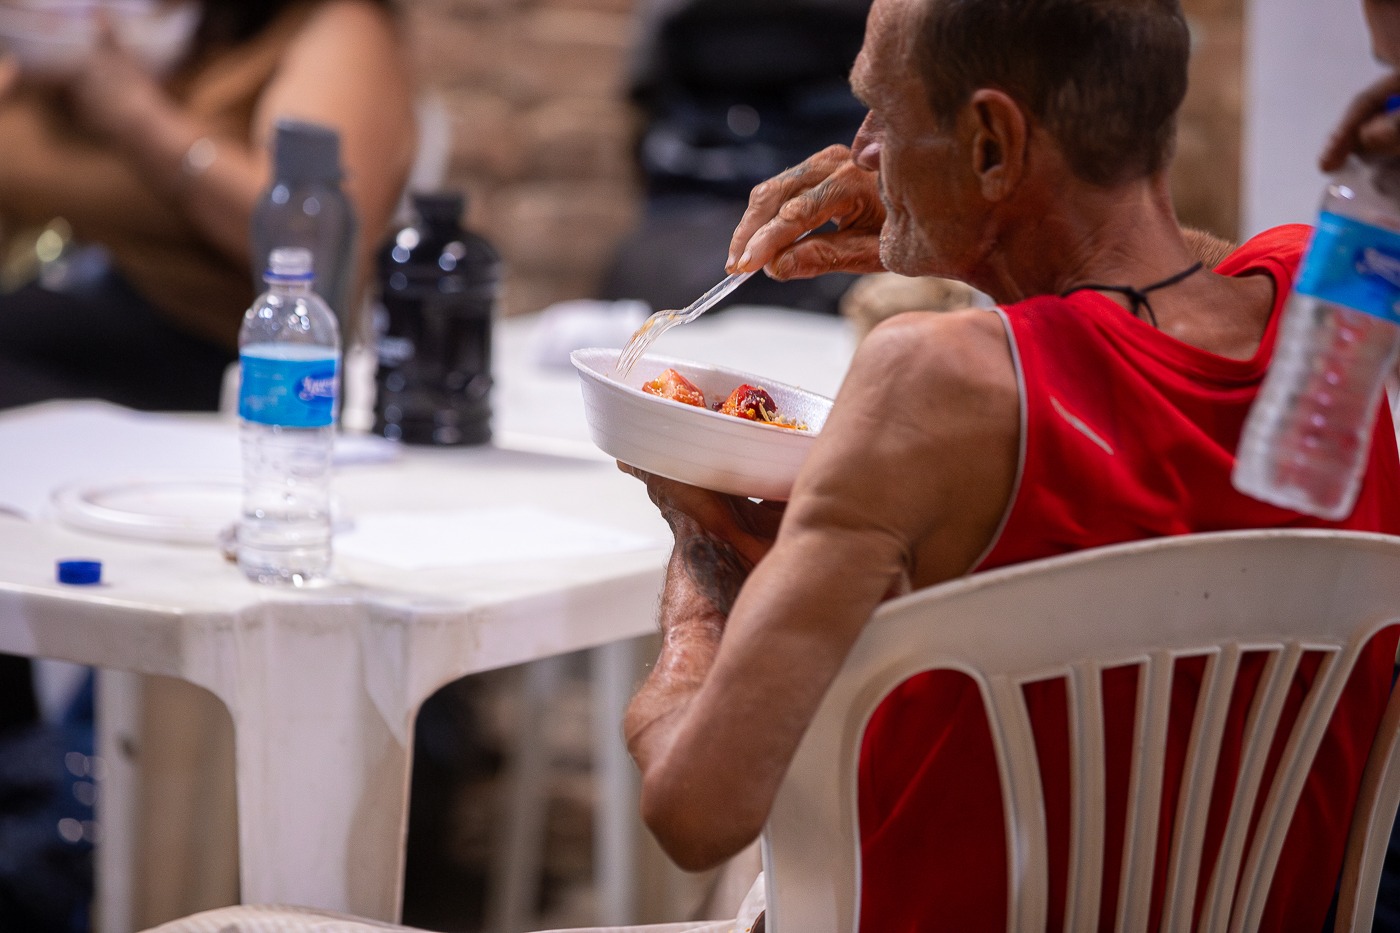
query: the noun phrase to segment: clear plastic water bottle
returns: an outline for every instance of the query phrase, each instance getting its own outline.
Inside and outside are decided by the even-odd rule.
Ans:
[[[485,444],[491,438],[492,330],[501,281],[501,262],[498,252],[481,236],[460,226],[467,200],[461,192],[414,193],[412,201],[417,220],[390,237],[377,255],[376,270],[379,304],[376,310],[378,341],[378,369],[375,430],[382,435],[410,443],[445,445]]]
[[[1237,490],[1275,505],[1331,520],[1343,519],[1354,509],[1386,376],[1394,370],[1400,337],[1400,160],[1361,160],[1354,157],[1328,183],[1314,233],[1285,309],[1269,370],[1244,427],[1232,480]]]
[[[243,508],[237,534],[238,563],[248,577],[261,582],[304,585],[327,575],[331,559],[330,477],[334,431],[334,411],[338,387],[339,328],[332,311],[313,290],[312,254],[304,248],[274,249],[265,278],[267,289],[247,311],[240,333],[240,371],[239,409],[243,471]]]
[[[316,291],[326,300],[338,320],[344,348],[343,373],[346,382],[345,411],[346,428],[367,430],[373,394],[373,346],[368,314],[356,294],[355,252],[359,223],[343,188],[339,133],[328,126],[284,118],[276,122],[273,141],[274,177],[254,208],[250,231],[256,290],[261,290],[263,265],[274,248],[303,247],[310,250],[316,275]]]

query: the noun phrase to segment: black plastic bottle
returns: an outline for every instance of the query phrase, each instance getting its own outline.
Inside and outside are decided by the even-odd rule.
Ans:
[[[341,188],[342,172],[339,135],[333,128],[303,121],[284,119],[277,121],[273,142],[274,177],[255,207],[250,232],[255,284],[259,293],[264,287],[262,277],[272,249],[300,246],[311,250],[317,273],[317,290],[335,312],[347,345],[354,331],[351,288],[354,282],[354,251],[358,225],[354,210]]]
[[[343,190],[339,132],[331,127],[299,120],[281,119],[276,123],[272,144],[274,176],[254,207],[250,235],[255,294],[263,291],[263,273],[273,249],[302,247],[311,251],[316,272],[315,290],[329,304],[337,319],[342,340],[342,366],[343,405],[338,415],[343,426],[358,430],[368,429],[373,361],[371,332],[368,317],[354,292],[356,280],[355,259],[358,223],[353,207]]]
[[[461,445],[488,442],[491,436],[491,335],[500,290],[501,268],[499,254],[484,238],[461,227],[467,198],[459,192],[414,193],[411,200],[418,219],[390,237],[376,257],[378,368],[375,431],[387,437],[420,444]]]

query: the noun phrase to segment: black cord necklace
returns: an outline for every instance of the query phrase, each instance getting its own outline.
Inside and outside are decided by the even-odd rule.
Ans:
[[[1139,289],[1131,286],[1098,284],[1086,284],[1073,287],[1062,292],[1059,297],[1064,298],[1078,291],[1089,290],[1110,291],[1120,293],[1128,299],[1130,306],[1129,310],[1135,318],[1140,316],[1140,310],[1145,310],[1149,321],[1154,328],[1160,328],[1148,297],[1148,293],[1179,283],[1202,269],[1205,265],[1199,261],[1189,267],[1167,278]]]

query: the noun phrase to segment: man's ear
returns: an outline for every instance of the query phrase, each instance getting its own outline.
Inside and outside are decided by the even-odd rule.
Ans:
[[[1020,182],[1026,162],[1026,151],[1029,129],[1026,115],[1014,99],[1002,91],[983,88],[973,93],[966,111],[970,121],[972,170],[979,183],[982,195],[989,201],[1000,201],[1009,195]]]

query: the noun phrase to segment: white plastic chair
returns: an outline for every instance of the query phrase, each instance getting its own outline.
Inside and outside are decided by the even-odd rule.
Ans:
[[[1175,537],[1093,550],[976,575],[903,597],[879,609],[827,694],[782,784],[764,837],[769,929],[778,933],[847,933],[857,928],[860,885],[856,765],[865,725],[882,698],[910,675],[936,668],[953,668],[971,675],[982,692],[997,752],[1006,820],[1008,861],[1008,930],[1044,931],[1048,896],[1044,802],[1022,684],[1064,676],[1071,719],[1071,832],[1065,930],[1097,929],[1104,819],[1101,670],[1126,664],[1139,665],[1136,746],[1126,837],[1136,842],[1123,856],[1116,929],[1146,928],[1158,832],[1173,833],[1162,930],[1190,930],[1205,822],[1225,711],[1242,652],[1267,651],[1271,657],[1260,680],[1226,834],[1198,930],[1255,930],[1299,793],[1339,693],[1370,634],[1400,618],[1400,537],[1326,531],[1254,531]],[[1337,929],[1369,930],[1387,838],[1400,793],[1397,754],[1399,691],[1391,697],[1365,773],[1345,859]],[[1167,714],[1175,658],[1208,657],[1173,827],[1158,827]],[[1325,655],[1271,784],[1259,786],[1287,686],[1304,650]],[[1255,838],[1247,845],[1248,816],[1260,795],[1266,804]]]
[[[249,904],[205,911],[153,927],[145,933],[429,933],[414,926],[406,926],[361,918],[344,913],[281,905]],[[734,933],[735,920],[716,920],[708,923],[653,923],[647,926],[597,926],[574,930],[549,930],[545,933]]]
[[[279,905],[240,905],[206,911],[149,929],[144,933],[385,933],[431,933],[426,930],[360,918],[335,912]],[[635,926],[611,926],[548,931],[544,933],[737,933],[744,933],[748,929],[742,921],[722,920],[655,924]]]

